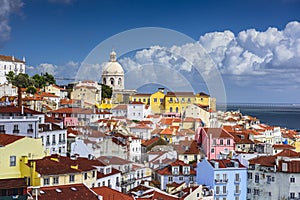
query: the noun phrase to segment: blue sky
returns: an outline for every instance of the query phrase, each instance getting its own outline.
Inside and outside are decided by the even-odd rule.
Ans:
[[[6,55],[13,55],[19,58],[25,57],[30,73],[45,71],[53,72],[58,77],[72,77],[80,64],[95,47],[104,40],[121,32],[135,28],[146,27],[160,27],[175,30],[188,36],[203,45],[218,67],[223,78],[228,102],[285,102],[300,103],[300,93],[300,44],[298,44],[300,15],[300,0],[271,0],[219,1],[215,0],[207,1],[146,0],[120,1],[74,0],[36,0],[26,1],[18,0],[12,1],[0,0],[0,53]],[[131,54],[129,63],[123,56],[122,63],[125,69],[133,68],[129,64],[139,65],[144,61],[140,58]],[[150,48],[145,54],[156,58],[159,50]],[[107,60],[108,55],[99,55],[99,59]],[[285,47],[281,45],[283,41],[290,41]],[[283,58],[285,52],[291,52],[287,56],[288,60]],[[118,43],[113,45],[118,53]],[[220,58],[219,51],[226,55]],[[232,60],[240,56],[240,61]],[[267,31],[271,27],[276,29]],[[275,38],[282,38],[279,42]],[[272,58],[268,58],[270,51]],[[224,45],[218,46],[221,42]],[[271,41],[273,35],[275,39]],[[165,55],[167,60],[169,55]]]

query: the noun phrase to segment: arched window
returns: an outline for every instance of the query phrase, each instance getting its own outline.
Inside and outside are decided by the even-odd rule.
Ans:
[[[110,81],[111,85],[114,85],[114,78],[110,78]]]
[[[106,78],[103,78],[103,84],[107,85],[106,84]]]
[[[179,110],[177,106],[176,108],[176,112],[177,114]]]
[[[172,106],[171,108],[170,106],[170,112],[174,111],[173,110]]]
[[[118,81],[118,85],[121,85],[121,78],[119,78]]]

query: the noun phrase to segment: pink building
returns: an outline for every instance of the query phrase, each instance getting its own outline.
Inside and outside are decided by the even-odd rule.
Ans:
[[[208,159],[221,159],[225,158],[229,155],[230,151],[234,150],[235,143],[234,142],[234,137],[231,135],[225,130],[221,128],[207,128],[199,127],[196,132],[195,137],[195,139],[200,146],[201,146],[205,153]]]

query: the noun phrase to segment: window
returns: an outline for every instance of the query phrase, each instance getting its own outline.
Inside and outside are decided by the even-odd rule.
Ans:
[[[275,177],[272,177],[272,182],[275,182]]]
[[[53,184],[59,184],[59,177],[57,176],[58,177],[53,177]]]
[[[225,186],[223,186],[223,190],[222,193],[225,194],[227,193],[227,187]]]
[[[10,156],[10,166],[16,166],[16,156]]]
[[[218,186],[216,186],[216,194],[220,194],[220,187]]]
[[[157,102],[157,98],[154,98],[154,102]]]
[[[227,181],[227,174],[223,174],[223,181]]]
[[[250,194],[251,192],[251,188],[247,188],[247,193]]]
[[[173,167],[173,174],[178,174],[179,172],[178,167]]]
[[[220,141],[220,145],[223,145],[223,140],[221,139]]]
[[[227,141],[227,145],[231,145],[231,142],[229,138]]]
[[[293,199],[295,198],[295,193],[293,192],[290,193],[290,198]]]
[[[170,102],[173,102],[173,98],[170,98]]]
[[[44,178],[43,183],[44,181],[44,185],[49,185],[50,183],[50,179],[48,178]]]
[[[252,179],[252,173],[250,172],[248,172],[248,179]]]
[[[87,173],[86,171],[84,174],[84,179],[86,180],[88,178]]]
[[[259,195],[259,189],[254,189],[254,195]]]
[[[211,148],[211,153],[214,153],[214,148]]]
[[[255,176],[255,183],[259,183],[259,175],[257,173]]]
[[[118,85],[121,85],[121,78],[119,78],[118,81]]]
[[[177,106],[176,108],[176,113],[180,112],[179,111],[179,108]]]
[[[170,108],[170,112],[173,112],[173,108],[171,106]]]
[[[216,145],[216,139],[213,139],[213,145]]]
[[[291,183],[295,183],[295,177],[290,177],[290,181]]]
[[[105,186],[105,181],[102,181],[102,186]]]
[[[173,182],[173,177],[171,176],[169,176],[168,179],[169,182]]]
[[[47,136],[46,139],[47,137],[46,141],[46,145],[50,145],[50,136],[48,134]]]
[[[111,85],[114,85],[114,78],[110,78],[110,81]]]
[[[55,139],[56,141],[55,135],[52,135],[52,144],[56,144],[56,142]]]
[[[0,131],[1,133],[5,133],[5,125],[0,125]]]
[[[75,175],[70,175],[69,177],[69,181],[70,183],[75,181]]]
[[[182,181],[183,179],[182,175],[181,177],[180,175],[179,180]]]
[[[237,196],[236,195],[235,200],[239,200],[239,196]]]
[[[111,181],[112,180],[108,179],[108,187],[111,187]]]
[[[239,173],[236,173],[235,176],[235,181],[238,182],[240,181],[240,178]]]
[[[92,171],[92,177],[95,177],[96,172],[94,171]]]

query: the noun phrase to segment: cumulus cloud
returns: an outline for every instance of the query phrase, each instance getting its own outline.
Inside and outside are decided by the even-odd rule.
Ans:
[[[0,46],[2,46],[4,42],[6,42],[10,37],[11,28],[9,24],[9,20],[11,15],[18,12],[21,9],[24,4],[22,1],[23,0],[0,0],[0,41]]]
[[[293,86],[299,80],[300,72],[300,23],[296,21],[291,21],[283,30],[279,30],[275,27],[270,27],[264,31],[258,31],[254,29],[250,29],[242,31],[236,35],[230,31],[207,33],[200,37],[198,41],[180,46],[167,47],[155,46],[139,51],[131,58],[124,58],[120,60],[125,69],[129,71],[148,64],[155,63],[172,69],[181,72],[194,72],[193,69],[196,69],[203,76],[208,76],[216,66],[220,73],[230,77],[238,82],[242,82],[245,84],[258,84],[256,80],[259,80],[266,85],[282,84],[288,77],[296,80],[289,80],[288,83]],[[215,62],[213,67],[211,61]]]
[[[76,75],[79,68],[80,63],[72,61],[70,61],[66,63],[61,65],[58,65],[50,63],[42,63],[37,66],[26,66],[26,73],[28,73],[30,75],[45,73],[47,72],[48,73],[52,75],[56,78],[57,78],[59,83],[66,83],[73,79],[75,80],[76,79]]]

